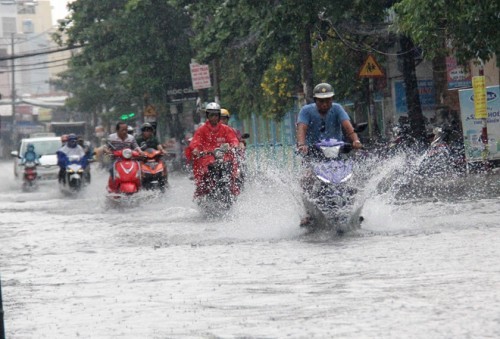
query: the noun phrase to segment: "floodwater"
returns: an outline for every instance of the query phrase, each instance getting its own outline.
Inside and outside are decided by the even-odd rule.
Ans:
[[[228,216],[221,219],[207,220],[192,201],[193,183],[185,175],[172,175],[170,190],[163,196],[141,196],[135,207],[111,208],[105,201],[106,173],[94,170],[92,184],[79,197],[66,197],[52,184],[42,185],[37,192],[22,193],[19,182],[14,180],[11,162],[1,162],[0,170],[0,273],[7,338],[499,338],[500,333],[500,201],[498,177],[489,178],[487,186],[479,179],[466,194],[449,192],[441,195],[402,201],[385,191],[374,189],[383,172],[374,177],[359,199],[365,220],[360,228],[339,237],[328,232],[307,233],[297,225],[304,212],[293,180],[283,180],[287,174],[275,172],[250,183]],[[474,194],[475,187],[484,194]]]

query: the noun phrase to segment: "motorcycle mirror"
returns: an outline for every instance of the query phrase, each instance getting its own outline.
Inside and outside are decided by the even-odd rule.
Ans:
[[[360,133],[364,131],[367,128],[368,124],[367,122],[363,122],[363,123],[356,124],[356,128],[355,126],[354,130],[356,133]]]
[[[341,148],[341,152],[343,153],[347,153],[351,152],[352,148],[352,145],[348,143],[345,143]]]
[[[247,139],[251,136],[250,135],[249,133],[245,133],[240,137],[243,139]]]
[[[109,147],[114,150],[116,149],[112,144],[110,141],[106,141],[108,142],[106,143],[108,147]]]

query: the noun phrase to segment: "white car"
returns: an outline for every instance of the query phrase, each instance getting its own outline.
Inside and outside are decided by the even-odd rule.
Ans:
[[[53,136],[55,137],[39,137],[22,139],[19,150],[11,152],[11,156],[16,157],[14,164],[14,173],[17,178],[22,171],[22,167],[20,165],[22,156],[23,156],[27,149],[28,144],[33,144],[35,153],[40,156],[39,160],[40,164],[37,168],[38,179],[43,180],[53,180],[58,178],[59,168],[57,165],[57,156],[56,152],[62,147],[61,138]]]

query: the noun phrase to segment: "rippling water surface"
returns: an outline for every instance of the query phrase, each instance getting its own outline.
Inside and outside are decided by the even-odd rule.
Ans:
[[[78,198],[64,197],[54,185],[44,185],[36,192],[22,194],[19,183],[13,179],[11,163],[0,163],[0,268],[7,338],[400,338],[500,338],[500,201],[498,176],[461,183],[455,180],[454,187],[443,186],[428,196],[402,200],[377,187],[387,173],[380,171],[372,177],[359,199],[365,220],[360,228],[341,237],[325,232],[308,234],[297,226],[304,211],[294,184],[275,173],[250,184],[228,216],[217,220],[206,220],[191,200],[194,184],[182,175],[171,177],[171,190],[164,196],[142,196],[135,207],[110,209],[104,198],[105,174],[95,170],[92,185]]]

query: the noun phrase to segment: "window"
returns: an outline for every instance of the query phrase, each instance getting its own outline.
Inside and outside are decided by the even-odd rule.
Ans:
[[[6,17],[1,18],[2,21],[3,37],[10,37],[12,33],[16,33],[16,18]]]

